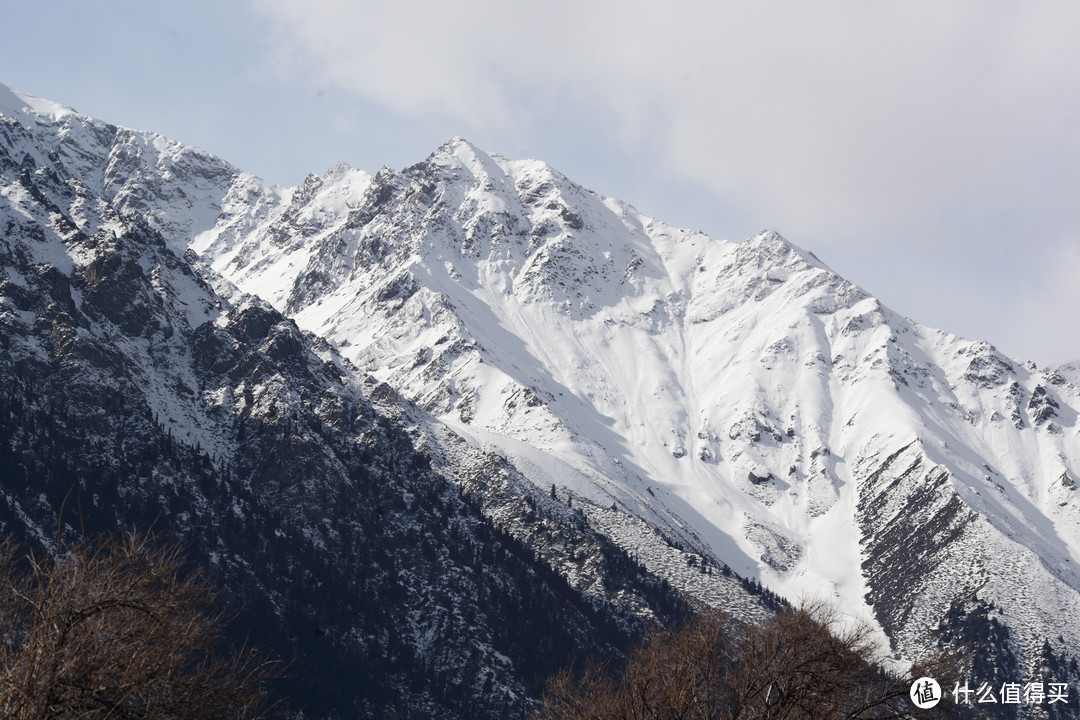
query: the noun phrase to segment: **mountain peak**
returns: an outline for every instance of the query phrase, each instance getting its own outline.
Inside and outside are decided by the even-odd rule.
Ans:
[[[770,229],[765,229],[745,240],[741,243],[754,251],[761,259],[770,260],[777,263],[790,261],[793,255],[809,266],[832,271],[829,267],[812,253],[792,243],[777,231]]]
[[[384,167],[374,178],[339,165],[293,189],[278,189],[159,136],[132,132],[66,132],[86,117],[0,133],[6,156],[37,158],[40,173],[2,163],[6,232],[0,242],[20,245],[0,256],[11,279],[0,283],[0,314],[17,340],[34,335],[36,357],[83,358],[95,373],[111,352],[154,352],[127,363],[148,371],[133,388],[161,388],[148,417],[189,429],[204,447],[234,447],[199,429],[236,415],[236,428],[281,427],[300,440],[322,427],[344,434],[368,421],[346,397],[325,392],[351,380],[308,360],[299,332],[270,310],[239,317],[210,295],[166,252],[192,250],[239,291],[262,296],[370,375],[379,397],[395,397],[444,467],[468,493],[490,493],[483,511],[513,534],[536,538],[522,523],[572,516],[702,603],[727,603],[725,565],[791,597],[825,595],[846,613],[872,621],[907,658],[941,645],[935,626],[959,634],[979,627],[956,614],[975,597],[992,607],[1031,606],[1031,613],[1000,616],[1016,642],[1002,644],[1018,668],[1047,637],[1058,637],[1054,652],[1080,653],[1080,630],[1058,619],[1080,614],[1080,579],[1071,568],[1080,554],[1080,445],[1076,431],[1080,388],[1007,360],[993,350],[904,320],[775,231],[766,230],[736,245],[666,225],[583,188],[538,160],[506,160],[457,136],[402,173]],[[28,125],[63,108],[2,88],[0,108]],[[578,543],[551,566],[600,598],[605,584],[584,572]],[[101,317],[126,334],[119,350],[87,348],[83,326]],[[292,492],[271,461],[238,455],[267,469],[267,487]],[[80,271],[61,283],[42,267],[56,258]],[[289,393],[320,403],[306,415],[289,412]],[[395,499],[378,513],[421,509],[426,503]],[[295,391],[280,383],[294,370],[314,383]],[[168,379],[157,356],[175,359],[182,376]],[[143,264],[119,246],[156,248]],[[128,216],[143,218],[154,232],[124,226]],[[0,379],[20,373],[0,356]],[[334,447],[354,447],[352,436],[333,435]],[[54,150],[68,173],[49,172]],[[334,455],[315,447],[301,462]],[[191,358],[208,358],[211,365],[185,369]],[[14,445],[1,459],[25,457]]]
[[[29,113],[47,116],[54,120],[70,114],[77,114],[77,111],[70,107],[13,90],[6,85],[0,84],[0,114],[12,116],[23,115]]]
[[[505,174],[503,170],[491,155],[467,140],[459,136],[455,136],[435,150],[429,157],[426,162],[439,166],[456,168],[465,170],[477,178],[500,176]]]
[[[1061,365],[1053,370],[1064,377],[1073,385],[1080,386],[1080,359],[1074,361],[1068,362]]]
[[[458,158],[466,161],[479,156],[486,156],[487,153],[461,136],[455,136],[442,144],[432,153],[431,157],[440,158]]]

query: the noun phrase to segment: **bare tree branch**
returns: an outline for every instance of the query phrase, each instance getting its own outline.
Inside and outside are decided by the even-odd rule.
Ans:
[[[737,622],[720,612],[710,611],[694,618],[677,630],[655,628],[632,654],[619,679],[593,664],[577,680],[572,669],[564,670],[549,683],[538,718],[544,720],[854,720],[915,718],[916,709],[908,697],[911,679],[883,669],[869,626],[842,622],[832,610],[818,603],[798,608],[787,608],[759,626]],[[943,679],[951,677],[956,665],[953,659],[943,656],[916,668],[917,673],[934,673]],[[934,712],[918,711],[917,718],[935,718]]]
[[[271,708],[263,688],[278,666],[260,653],[243,649],[230,655],[220,654],[224,616],[215,606],[216,594],[198,572],[187,572],[182,551],[177,545],[155,545],[151,536],[130,534],[61,545],[44,555],[25,551],[10,540],[0,543],[0,717],[12,720],[213,720],[266,718]]]

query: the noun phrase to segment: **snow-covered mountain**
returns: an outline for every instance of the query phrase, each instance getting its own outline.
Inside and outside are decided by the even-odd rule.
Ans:
[[[214,227],[196,236],[192,248],[243,289],[258,293],[476,446],[495,448],[541,487],[555,486],[592,504],[598,523],[611,507],[654,524],[788,596],[834,597],[849,613],[876,619],[904,653],[918,648],[955,601],[973,597],[999,606],[1024,655],[1051,634],[1076,648],[1080,628],[1060,628],[1060,616],[1078,611],[1080,525],[1073,479],[1080,476],[1080,392],[1064,378],[1006,358],[985,342],[971,342],[906,320],[774,232],[734,244],[669,227],[619,202],[590,193],[540,162],[505,160],[456,139],[400,174],[384,168],[373,178],[340,165],[287,195],[279,190],[227,200]],[[256,219],[276,197],[277,208]]]
[[[726,567],[792,599],[820,597],[877,626],[900,662],[947,644],[973,651],[972,680],[1020,681],[1080,655],[1080,611],[1080,511],[1075,484],[1080,475],[1080,392],[1073,379],[1007,358],[991,346],[927,328],[897,314],[773,231],[734,244],[670,226],[579,186],[541,162],[508,160],[455,138],[413,167],[368,174],[340,164],[294,188],[281,188],[180,143],[94,121],[62,107],[0,89],[0,194],[6,234],[33,256],[3,263],[11,287],[32,287],[24,268],[49,266],[88,279],[72,296],[77,305],[91,293],[98,239],[143,222],[174,256],[200,269],[219,294],[210,300],[136,258],[159,295],[196,329],[256,296],[327,343],[334,362],[396,404],[391,416],[441,471],[474,499],[487,522],[539,554],[577,590],[599,602],[619,601],[588,557],[607,542],[698,603],[722,605],[748,615],[764,611]],[[237,389],[193,377],[185,394],[157,381],[145,400],[179,440],[224,458],[232,454],[198,396],[232,412],[244,407]],[[552,540],[569,522],[594,534],[572,543]],[[654,612],[641,594],[628,593],[624,608],[638,615]],[[543,503],[555,525],[535,522],[537,502]],[[123,322],[135,300],[123,297],[115,311]]]
[[[1055,368],[1054,371],[1061,376],[1074,385],[1080,385],[1080,360],[1065,363]]]
[[[686,611],[676,591],[562,500],[533,484],[501,457],[469,447],[451,433],[425,431],[429,417],[255,296],[243,294],[187,249],[195,229],[212,225],[230,188],[254,180],[215,157],[162,138],[91,120],[65,108],[7,91],[0,99],[0,533],[45,546],[59,529],[73,534],[136,526],[180,538],[225,592],[238,632],[294,662],[279,691],[313,717],[384,717],[391,713],[434,718],[521,718],[534,705],[544,678],[579,656],[621,658],[651,620],[672,622]],[[693,583],[752,617],[776,606],[776,600],[753,583],[666,542],[641,522],[641,533]],[[467,460],[444,472],[451,458]]]

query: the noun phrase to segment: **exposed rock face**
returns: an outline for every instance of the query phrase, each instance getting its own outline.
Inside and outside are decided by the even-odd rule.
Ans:
[[[0,529],[46,544],[56,531],[85,532],[137,526],[180,538],[225,591],[225,600],[239,613],[233,628],[295,661],[282,687],[286,697],[312,714],[330,717],[378,717],[407,707],[416,717],[516,717],[532,707],[544,677],[579,656],[620,657],[650,619],[672,620],[684,613],[685,599],[590,523],[569,497],[551,499],[497,454],[478,452],[442,429],[416,429],[426,416],[261,299],[241,293],[186,248],[245,183],[251,213],[260,213],[261,192],[286,194],[194,149],[73,115],[56,119],[24,112],[0,119]],[[699,586],[722,589],[759,613],[773,600],[701,559]],[[276,218],[279,244],[311,224],[309,217]],[[312,182],[292,195],[318,197],[319,183]],[[650,545],[684,554],[660,538]],[[410,291],[403,284],[382,302]]]
[[[0,531],[47,543],[58,527],[90,532],[135,525],[184,539],[239,613],[234,629],[295,660],[283,691],[316,715],[381,717],[389,709],[411,708],[419,717],[518,717],[528,709],[544,677],[580,653],[617,657],[639,633],[646,617],[675,618],[683,603],[665,583],[561,506],[518,491],[504,501],[520,506],[522,539],[501,528],[481,510],[496,493],[488,473],[466,488],[437,471],[400,425],[404,411],[393,391],[350,366],[333,349],[254,296],[220,296],[211,285],[227,286],[194,258],[178,256],[164,239],[170,223],[150,223],[154,203],[175,201],[176,190],[131,188],[119,199],[84,192],[59,160],[37,166],[40,139],[16,121],[4,119],[0,158],[27,147],[24,159],[0,175],[0,440]],[[576,554],[588,559],[590,590],[570,584],[556,563]],[[221,163],[194,179],[236,177]],[[113,168],[112,154],[131,157],[114,145],[99,161]],[[143,213],[130,210],[131,197],[142,197]],[[125,133],[115,129],[92,134],[115,139]]]
[[[592,194],[538,161],[509,161],[454,139],[413,167],[370,175],[341,165],[286,190],[177,143],[77,116],[18,111],[0,117],[0,387],[4,387],[0,519],[5,528],[46,539],[71,488],[93,528],[152,521],[189,539],[198,554],[251,609],[250,627],[279,623],[285,646],[343,669],[330,706],[365,715],[404,700],[431,715],[499,716],[526,708],[540,675],[576,653],[618,654],[650,615],[668,619],[679,612],[672,587],[688,602],[720,605],[752,618],[768,608],[731,569],[793,598],[823,595],[878,626],[899,657],[911,659],[943,642],[971,649],[983,629],[997,638],[972,672],[1013,666],[1021,681],[1048,668],[1067,675],[1080,646],[1080,629],[1059,619],[1080,614],[1080,513],[1073,479],[1080,476],[1080,392],[1067,375],[1014,362],[985,342],[971,342],[907,321],[774,232],[735,245],[667,226],[620,202]]]

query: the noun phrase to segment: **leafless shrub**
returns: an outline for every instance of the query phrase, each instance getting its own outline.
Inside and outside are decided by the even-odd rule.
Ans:
[[[911,679],[886,671],[879,663],[870,629],[866,625],[842,623],[821,604],[795,609],[786,609],[762,625],[737,623],[718,611],[701,614],[677,630],[655,629],[631,656],[619,680],[592,664],[577,678],[570,668],[554,676],[548,684],[539,718],[549,720],[800,720],[935,717],[934,711],[917,710],[908,697]],[[930,665],[916,667],[913,672],[947,678],[951,661],[943,656]]]
[[[219,654],[223,617],[214,607],[215,594],[209,584],[196,573],[186,573],[182,551],[176,545],[156,546],[146,535],[128,535],[62,545],[45,555],[22,550],[10,540],[0,543],[0,716],[8,720],[209,720],[265,717],[269,707],[262,687],[275,670],[274,664],[250,649],[228,655]]]

